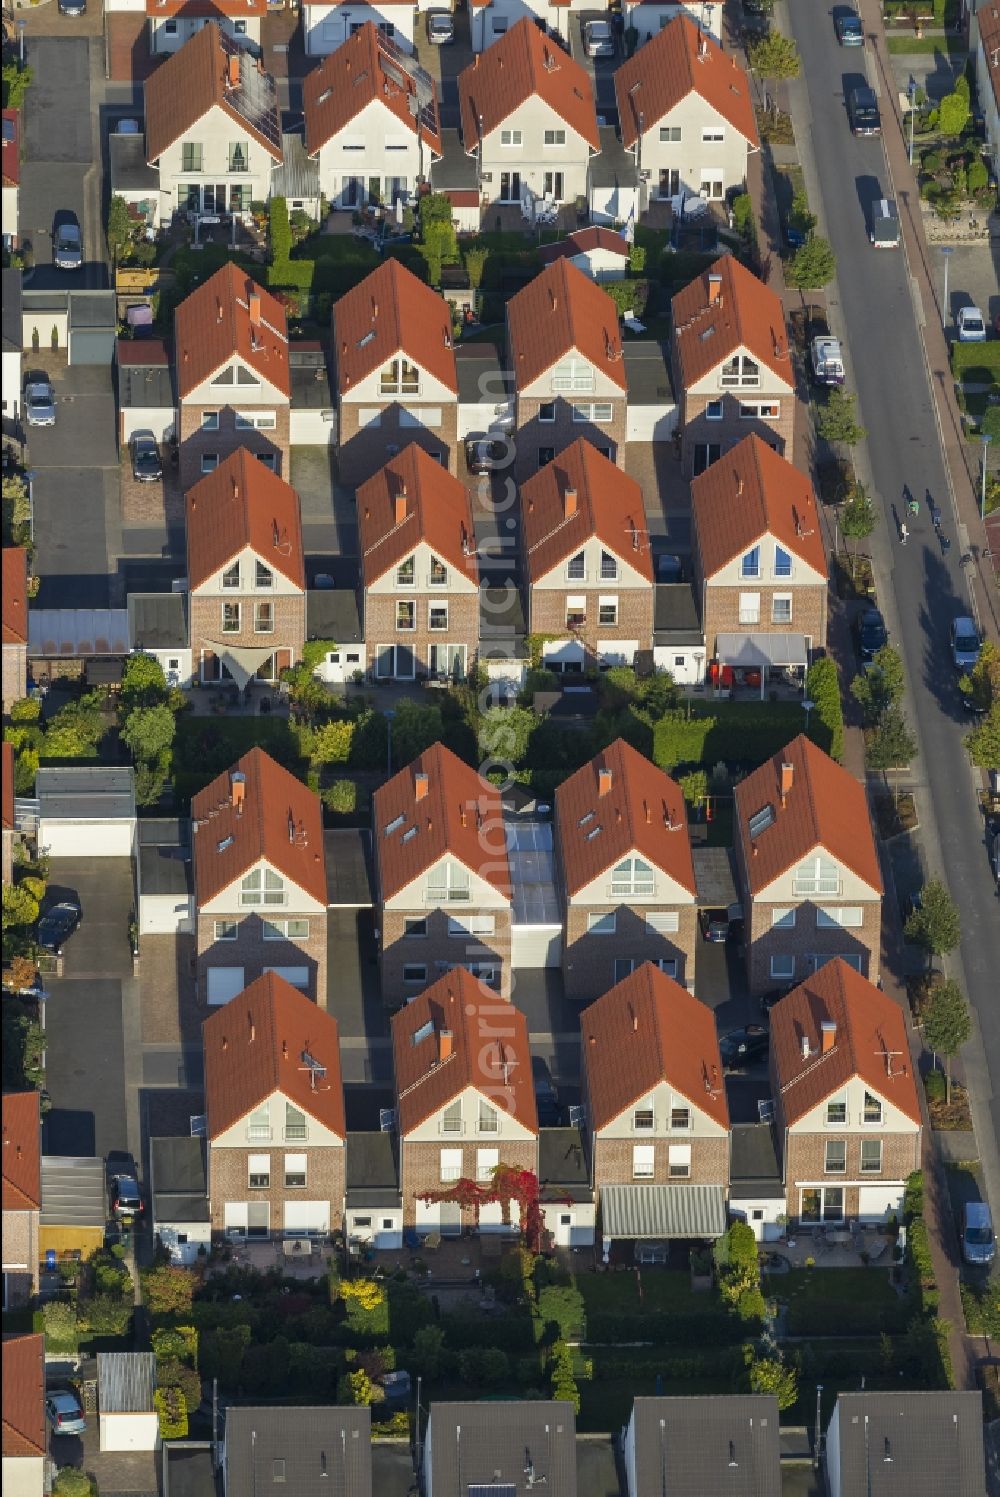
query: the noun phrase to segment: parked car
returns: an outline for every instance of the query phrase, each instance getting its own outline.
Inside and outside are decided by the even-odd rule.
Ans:
[[[847,102],[848,115],[852,132],[855,136],[872,136],[881,134],[881,124],[877,98],[873,90],[867,86],[860,86],[849,91]]]
[[[721,1038],[719,1048],[724,1070],[728,1072],[740,1071],[767,1055],[769,1043],[769,1032],[765,1025],[749,1024]]]
[[[86,13],[86,0],[58,0],[58,7],[59,13],[76,18],[82,16]]]
[[[845,384],[845,371],[841,347],[838,339],[828,335],[813,337],[810,346],[810,360],[814,379],[819,384],[827,386],[841,385]]]
[[[65,944],[81,923],[82,912],[78,904],[68,901],[64,901],[54,905],[42,915],[37,928],[37,944],[45,950],[60,955]]]
[[[133,1175],[123,1174],[113,1174],[110,1179],[109,1198],[112,1218],[137,1217],[143,1214],[144,1206],[137,1180]]]
[[[957,335],[960,342],[974,342],[985,341],[987,336],[986,324],[981,310],[975,306],[967,306],[960,309],[956,318]]]
[[[56,406],[54,389],[47,380],[36,380],[28,383],[25,388],[24,404],[26,421],[29,426],[54,426],[56,419]]]
[[[877,608],[865,608],[857,616],[854,624],[858,655],[863,663],[870,662],[879,649],[883,648],[889,640],[883,617]]]
[[[547,1063],[543,1057],[532,1056],[532,1073],[538,1121],[541,1126],[551,1127],[558,1126],[563,1119],[557,1092]]]
[[[681,557],[675,554],[665,553],[657,557],[656,572],[657,582],[663,584],[673,584],[682,582],[684,578],[684,569]]]
[[[60,224],[55,231],[53,241],[53,259],[56,268],[62,270],[79,270],[83,263],[82,237],[79,224],[74,221],[67,221]]]
[[[603,58],[615,56],[615,44],[613,31],[608,21],[598,19],[586,22],[583,29],[585,51],[587,56],[593,58]]]
[[[996,883],[1000,886],[1000,826],[987,829],[987,845],[991,869]]]
[[[45,1398],[46,1417],[54,1434],[65,1435],[78,1435],[84,1433],[87,1427],[83,1410],[75,1394],[68,1391],[54,1391]]]
[[[801,225],[789,217],[785,222],[784,230],[786,242],[789,248],[794,250],[802,247],[807,241],[808,233]]]
[[[133,477],[139,482],[154,482],[162,479],[162,466],[157,443],[153,432],[149,430],[141,430],[134,433],[130,440],[130,446]]]
[[[481,437],[466,438],[465,446],[466,464],[470,473],[475,474],[489,473],[501,465],[508,456],[508,444],[500,440]]]
[[[718,908],[706,908],[699,911],[699,921],[703,939],[710,943],[724,943],[729,937],[729,919],[728,910],[722,906]]]
[[[984,1266],[991,1264],[995,1255],[995,1240],[990,1209],[986,1202],[967,1202],[963,1210],[962,1247],[963,1257],[967,1265]]]
[[[977,664],[981,647],[981,643],[976,624],[973,619],[967,616],[959,616],[952,621],[950,633],[950,643],[953,663],[957,671],[964,673],[970,670]]]
[[[449,10],[434,9],[427,12],[426,28],[428,41],[435,45],[445,45],[453,43],[455,38],[454,18]]]
[[[879,249],[897,249],[900,242],[900,228],[897,208],[894,199],[881,199],[873,206],[869,237],[872,246]]]
[[[841,46],[850,47],[864,45],[864,28],[860,17],[856,12],[848,10],[841,10],[835,14],[834,21],[836,35]]]

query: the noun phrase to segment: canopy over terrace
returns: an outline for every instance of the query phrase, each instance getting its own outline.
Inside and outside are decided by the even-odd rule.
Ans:
[[[673,1239],[696,1240],[714,1240],[726,1230],[726,1211],[724,1191],[721,1185],[703,1185],[618,1184],[601,1187],[600,1198],[604,1261],[609,1262],[611,1245],[616,1240],[634,1240],[637,1245],[644,1242],[665,1242]]]
[[[763,699],[769,672],[773,670],[781,671],[794,670],[804,673],[809,661],[809,649],[805,635],[794,633],[719,633],[716,645],[717,662],[720,669],[759,672],[761,699]]]

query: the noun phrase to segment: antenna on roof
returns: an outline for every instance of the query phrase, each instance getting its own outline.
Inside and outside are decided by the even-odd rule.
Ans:
[[[312,1055],[308,1048],[304,1048],[301,1053],[302,1064],[297,1069],[302,1072],[308,1072],[310,1079],[310,1089],[314,1091],[331,1089],[329,1085],[321,1087],[317,1084],[319,1080],[324,1080],[327,1074],[327,1067]]]
[[[876,1056],[880,1057],[884,1060],[886,1067],[886,1075],[888,1079],[894,1079],[898,1076],[906,1074],[905,1067],[899,1072],[893,1072],[893,1062],[894,1058],[903,1056],[904,1052],[900,1050],[883,1049],[874,1052]]]
[[[710,1069],[703,1065],[703,1082],[705,1093],[714,1098],[719,1097],[722,1093],[718,1068],[713,1064]]]

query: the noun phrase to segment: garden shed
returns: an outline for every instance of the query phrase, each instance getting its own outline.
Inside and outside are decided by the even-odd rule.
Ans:
[[[154,1406],[153,1396],[156,1385],[156,1358],[152,1352],[99,1352],[97,1356],[100,1450],[104,1452],[151,1451],[158,1449],[160,1441],[158,1416]]]
[[[138,863],[137,874],[139,909],[139,934],[191,934],[194,929],[194,901],[189,822],[168,818],[148,818],[138,822]]]
[[[202,1136],[194,1134],[188,1136],[155,1138],[150,1141],[150,1188],[153,1210],[153,1230],[160,1243],[169,1253],[173,1263],[189,1266],[197,1261],[200,1248],[206,1252],[211,1246],[211,1226],[207,1187],[205,1144]],[[201,1119],[192,1119],[192,1127],[199,1127]]]
[[[36,795],[38,803],[38,847],[52,857],[132,857],[136,833],[136,809],[133,768],[127,766],[88,765],[77,767],[41,768],[36,777]]]
[[[48,1252],[89,1254],[103,1245],[107,1213],[106,1185],[104,1163],[102,1158],[44,1155],[41,1160],[42,1202],[40,1217],[39,1248],[43,1256]]]

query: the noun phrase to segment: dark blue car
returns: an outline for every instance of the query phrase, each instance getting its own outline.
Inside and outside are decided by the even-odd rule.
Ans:
[[[861,17],[852,11],[842,11],[835,16],[835,29],[840,45],[847,47],[864,45],[864,32]]]

